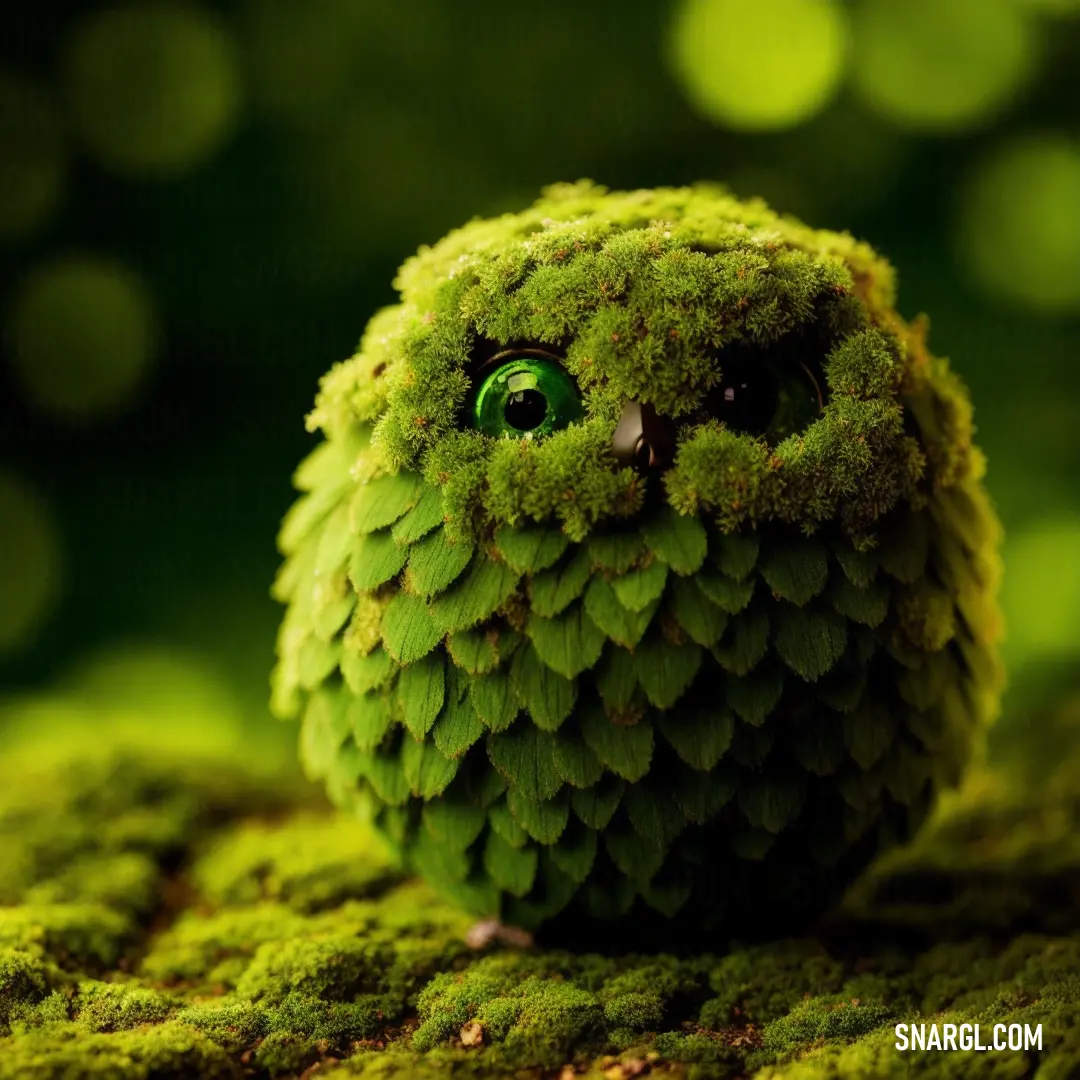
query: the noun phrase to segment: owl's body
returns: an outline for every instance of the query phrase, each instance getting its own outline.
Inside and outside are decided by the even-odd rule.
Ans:
[[[303,762],[340,804],[366,806],[412,866],[474,910],[531,928],[555,916],[612,918],[640,908],[729,931],[827,904],[881,845],[909,833],[941,786],[954,783],[998,704],[997,526],[982,487],[965,391],[893,310],[891,270],[870,249],[846,236],[816,231],[708,187],[609,194],[586,184],[552,189],[528,212],[470,224],[407,262],[397,282],[403,301],[372,319],[356,356],[328,373],[310,422],[327,436],[296,474],[303,492],[281,531],[285,563],[275,592],[287,605],[274,684],[276,710],[301,717]]]

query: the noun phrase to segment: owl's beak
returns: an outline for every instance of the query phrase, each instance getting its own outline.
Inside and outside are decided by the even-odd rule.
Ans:
[[[620,464],[633,466],[641,471],[665,469],[671,465],[674,455],[674,436],[669,423],[659,415],[651,404],[634,401],[627,401],[612,439],[612,450]]]

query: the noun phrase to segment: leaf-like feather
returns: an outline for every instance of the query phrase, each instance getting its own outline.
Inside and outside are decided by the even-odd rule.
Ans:
[[[487,816],[493,830],[514,848],[522,847],[529,841],[529,836],[511,814],[505,799],[501,799],[487,810]]]
[[[610,583],[600,576],[594,576],[585,591],[584,606],[589,617],[609,638],[630,649],[638,644],[646,631],[659,604],[656,600],[640,612],[631,612],[620,604]]]
[[[807,715],[798,717],[792,726],[791,747],[800,765],[815,776],[829,776],[838,769],[845,756],[844,734],[842,720],[835,714],[820,708]]]
[[[504,731],[510,727],[519,710],[519,702],[508,673],[503,670],[495,670],[470,679],[469,696],[476,713],[493,733]]]
[[[397,686],[398,701],[401,707],[404,723],[414,738],[423,738],[432,727],[443,705],[445,693],[444,662],[441,653],[430,653],[418,661],[402,669]]]
[[[577,547],[571,557],[533,577],[530,582],[531,610],[541,616],[552,617],[558,614],[583,593],[592,571],[587,549]]]
[[[487,750],[490,761],[508,780],[512,789],[517,789],[526,797],[537,801],[552,798],[563,784],[554,764],[554,738],[550,733],[542,731],[527,723],[519,723],[506,732],[490,736],[487,742]]]
[[[583,716],[581,724],[583,738],[602,763],[622,778],[631,782],[639,780],[648,772],[653,746],[652,725],[644,719],[633,725],[623,726],[614,725],[600,709],[588,709]]]
[[[377,796],[384,802],[392,806],[405,805],[410,794],[408,778],[397,755],[386,755],[380,752],[376,752],[369,755],[364,759],[363,774],[371,785]]]
[[[402,743],[400,767],[413,794],[423,799],[430,799],[442,793],[453,779],[458,769],[458,759],[448,758],[429,740],[417,741],[406,737]]]
[[[626,573],[645,552],[645,547],[642,537],[637,533],[625,530],[614,532],[598,532],[591,535],[587,542],[587,549],[592,565],[616,574]]]
[[[477,557],[463,576],[431,603],[432,618],[444,631],[451,633],[471,628],[494,613],[513,593],[520,576],[517,572],[505,564],[487,558]]]
[[[677,622],[696,643],[707,648],[717,644],[728,624],[728,615],[703,594],[692,578],[677,578],[673,581],[668,602]]]
[[[524,897],[531,889],[537,873],[538,855],[536,848],[532,846],[516,848],[507,843],[498,833],[491,831],[485,844],[483,860],[485,870],[498,887],[515,896]]]
[[[313,572],[316,577],[325,579],[335,575],[346,566],[355,537],[350,531],[348,505],[339,505],[328,517],[319,535]]]
[[[354,694],[362,694],[385,685],[390,680],[398,667],[385,649],[377,648],[365,655],[344,646],[340,660],[340,668],[346,683]]]
[[[737,580],[743,580],[755,567],[759,552],[759,543],[757,537],[751,534],[733,533],[722,533],[714,538],[714,550],[713,560],[719,569],[727,576]]]
[[[930,530],[924,513],[910,513],[903,516],[889,528],[884,530],[879,550],[881,566],[891,576],[905,584],[914,584],[923,574],[930,546]]]
[[[577,883],[585,881],[594,863],[598,845],[596,831],[572,821],[550,851],[550,857],[556,866]]]
[[[710,771],[724,755],[731,745],[734,729],[733,718],[726,708],[718,705],[711,707],[700,706],[688,712],[681,710],[660,713],[655,720],[665,738],[688,765],[695,769]]]
[[[847,618],[872,628],[876,627],[882,623],[888,613],[889,601],[889,590],[885,582],[873,582],[865,587],[856,586],[845,576],[838,576],[830,585],[827,595],[830,602],[837,612]]]
[[[485,733],[485,726],[475,711],[470,700],[467,696],[464,700],[447,703],[433,727],[433,737],[438,750],[448,758],[458,758]]]
[[[897,728],[896,719],[884,703],[876,701],[861,706],[843,717],[844,741],[849,753],[861,768],[870,769],[879,761],[892,744]]]
[[[603,833],[606,848],[609,855],[619,870],[636,884],[640,885],[645,883],[661,869],[666,853],[666,848],[659,844],[648,841],[628,825],[610,825]]]
[[[404,565],[408,554],[407,550],[396,544],[389,530],[383,530],[367,533],[353,539],[349,563],[349,577],[355,589],[359,591],[374,590],[397,575]]]
[[[816,611],[782,603],[774,618],[775,627],[774,638],[777,651],[792,670],[808,681],[815,681],[832,667],[843,653],[847,640],[846,623],[842,616],[826,610]]]
[[[516,527],[502,526],[495,532],[495,545],[507,563],[521,574],[536,574],[552,566],[565,551],[569,543],[567,535],[556,525]]]
[[[381,476],[359,485],[349,505],[349,523],[353,533],[362,534],[391,526],[416,504],[420,495],[421,480],[415,473],[402,472]]]
[[[612,644],[607,647],[603,658],[596,670],[596,684],[603,700],[606,710],[610,713],[622,713],[631,705],[638,682],[638,666],[634,655],[622,647]]]
[[[338,665],[342,652],[341,641],[325,642],[312,635],[306,638],[300,648],[298,659],[298,672],[300,684],[304,689],[312,691],[319,687],[322,683]]]
[[[429,879],[439,883],[444,887],[464,882],[468,876],[471,868],[471,861],[466,852],[436,839],[425,830],[419,831],[409,853],[410,861],[417,871]]]
[[[642,642],[635,654],[638,668],[638,679],[650,702],[659,709],[670,709],[687,690],[693,681],[702,662],[703,652],[700,646],[690,640],[677,645],[670,642],[659,633],[653,633]]]
[[[484,674],[494,669],[499,663],[499,654],[491,634],[486,634],[475,631],[460,631],[447,638],[447,649],[456,666],[473,675]]]
[[[439,525],[443,521],[442,494],[440,489],[432,485],[424,484],[421,489],[419,497],[414,506],[392,526],[392,536],[397,544],[407,546],[415,542]]]
[[[695,577],[695,581],[703,593],[715,604],[729,614],[738,614],[746,608],[753,596],[755,581],[752,577],[742,581],[706,569]]]
[[[760,560],[759,568],[764,579],[775,594],[799,606],[803,605],[820,593],[825,586],[828,575],[828,552],[824,544],[814,539],[798,537],[787,537],[768,544]]]
[[[738,794],[738,805],[752,827],[764,829],[771,833],[777,833],[797,817],[803,802],[805,790],[802,785],[791,783],[750,781],[741,785]]]
[[[577,697],[576,683],[553,670],[542,660],[531,642],[515,653],[510,670],[510,677],[519,702],[529,713],[534,723],[545,731],[555,731],[566,719],[572,710]]]
[[[554,758],[556,771],[565,782],[576,788],[588,788],[599,781],[603,773],[603,766],[593,751],[577,733],[569,732],[565,727],[555,734]]]
[[[569,815],[569,802],[565,789],[549,800],[533,800],[523,795],[519,789],[512,788],[507,794],[507,806],[514,817],[531,838],[544,845],[554,844],[559,838],[566,826]]]
[[[473,546],[467,539],[459,539],[454,542],[449,541],[443,527],[429,533],[409,548],[406,581],[411,590],[424,596],[430,597],[442,592],[464,571],[472,556]]]
[[[623,804],[634,829],[644,840],[666,849],[686,826],[686,817],[671,793],[655,790],[646,782],[631,785],[625,794]]]
[[[628,610],[637,613],[642,611],[662,596],[668,573],[668,565],[655,558],[647,565],[614,578],[611,584],[619,603]]]
[[[872,549],[867,551],[859,551],[847,546],[838,544],[834,552],[836,559],[848,580],[858,588],[865,588],[871,584],[875,578],[880,559],[878,551]]]
[[[641,533],[649,550],[679,575],[695,574],[701,567],[707,554],[708,544],[706,530],[697,515],[681,515],[665,503],[655,515],[645,520],[641,526]]]
[[[721,775],[715,771],[708,773],[688,769],[674,786],[675,797],[688,820],[696,824],[703,824],[715,816],[730,802],[736,791],[734,776],[730,774]]]
[[[550,619],[535,615],[530,616],[526,631],[539,658],[550,668],[567,679],[573,679],[582,672],[594,666],[599,659],[606,639],[604,634],[589,617],[581,604],[576,604],[560,615]]]
[[[358,748],[362,751],[373,751],[380,743],[389,729],[392,719],[388,701],[383,695],[373,692],[352,699],[349,703],[347,713],[354,739]]]
[[[776,706],[783,692],[784,680],[783,668],[774,662],[767,665],[761,665],[746,675],[729,674],[723,683],[727,703],[738,716],[746,722],[756,726],[762,724]]]
[[[602,831],[608,824],[618,808],[626,787],[625,781],[615,776],[606,775],[596,784],[586,789],[572,791],[571,796],[571,806],[575,813],[586,826]]]
[[[422,822],[432,839],[457,851],[464,851],[478,838],[484,827],[487,816],[484,810],[467,802],[441,797],[425,803],[422,809]]]
[[[762,609],[750,611],[732,620],[720,644],[713,649],[713,654],[725,669],[733,674],[743,675],[752,670],[764,656],[768,646],[769,634],[769,618]]]
[[[431,652],[443,638],[444,630],[433,620],[427,604],[421,597],[405,593],[399,593],[390,602],[383,613],[381,629],[383,643],[388,653],[401,664],[410,665]]]

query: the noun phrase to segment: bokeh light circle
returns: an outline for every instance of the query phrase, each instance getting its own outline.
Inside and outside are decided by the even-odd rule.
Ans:
[[[1006,571],[1002,596],[1007,631],[1005,654],[1010,666],[1018,667],[1026,662],[1080,654],[1080,558],[1080,517],[1062,517],[1039,521],[1008,537],[1004,553]]]
[[[843,74],[848,44],[847,17],[841,5],[832,0],[682,0],[670,28],[669,63],[693,106],[707,118],[732,129],[765,130],[790,127],[816,113],[830,101]]]
[[[64,54],[63,75],[74,126],[89,150],[102,165],[124,174],[168,174],[198,165],[221,146],[235,127],[241,100],[241,78],[235,46],[224,26],[210,13],[195,8],[165,3],[106,9],[86,17],[73,31]]]
[[[915,130],[942,132],[963,130],[993,116],[1015,95],[1035,68],[1036,42],[1032,20],[1008,0],[866,0],[854,14],[853,80],[857,92],[871,106],[899,124]]]
[[[0,72],[0,240],[23,236],[48,219],[58,204],[62,191],[65,161],[60,123],[48,95],[43,88],[31,81],[7,72]]]
[[[48,506],[37,492],[15,474],[0,470],[0,633],[0,655],[28,644],[50,613],[60,590],[61,566],[61,547],[58,530]]]
[[[1062,313],[1080,310],[1080,140],[1050,134],[1025,136],[1004,145],[974,173],[962,196],[957,234],[957,254],[973,279],[986,291],[1043,312]]]
[[[111,414],[129,402],[145,378],[153,357],[156,337],[156,321],[149,292],[140,278],[121,264],[101,257],[68,256],[35,268],[25,277],[14,297],[7,328],[9,349],[23,392],[39,409],[65,420],[83,420]]]

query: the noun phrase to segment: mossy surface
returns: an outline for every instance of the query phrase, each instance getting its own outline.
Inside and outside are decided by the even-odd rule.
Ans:
[[[8,756],[0,772],[0,1078],[292,1077],[311,1074],[395,1078],[463,1076],[622,1080],[633,1076],[803,1078],[920,1076],[1069,1077],[1080,1071],[1080,949],[1077,761],[1066,756],[1023,798],[1014,773],[979,776],[940,810],[916,843],[883,860],[816,934],[692,955],[576,952],[532,946],[469,942],[472,919],[400,870],[367,824],[339,816],[288,778],[253,775],[219,760],[158,760],[144,752],[71,749],[69,759],[35,766]],[[907,1022],[1043,1024],[1043,1049],[1024,1053],[898,1053],[892,1027]]]

